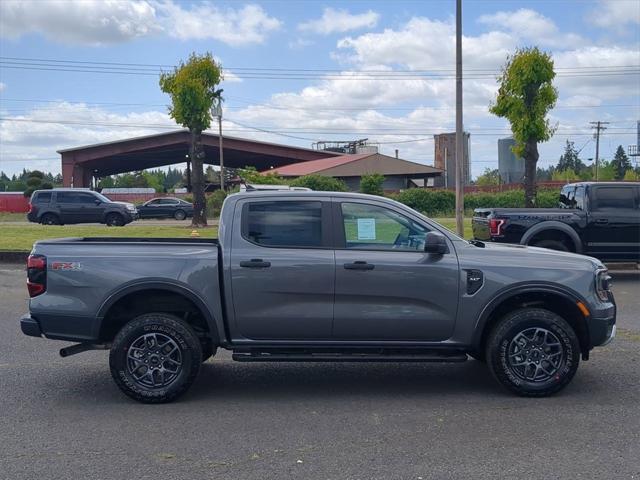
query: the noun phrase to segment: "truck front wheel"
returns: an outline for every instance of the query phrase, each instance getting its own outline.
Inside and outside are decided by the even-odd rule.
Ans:
[[[162,313],[151,313],[138,316],[125,325],[114,338],[109,358],[112,377],[120,389],[131,398],[144,403],[164,403],[172,401],[187,391],[195,379],[200,369],[202,354],[201,344],[196,334],[190,326],[174,315]]]
[[[577,370],[580,359],[580,347],[578,338],[572,327],[560,316],[550,311],[539,308],[522,308],[507,314],[490,333],[486,346],[486,355],[487,363],[492,374],[503,386],[519,395],[534,397],[548,396],[561,390],[571,381]]]

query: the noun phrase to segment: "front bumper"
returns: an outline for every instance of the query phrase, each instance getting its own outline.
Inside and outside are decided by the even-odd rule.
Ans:
[[[607,345],[614,339],[616,332],[616,322],[617,308],[613,294],[609,291],[609,301],[605,303],[601,303],[596,306],[591,305],[591,316],[588,321],[588,326],[590,342],[590,347],[601,346]]]
[[[31,317],[28,313],[21,318],[20,323],[21,329],[24,334],[30,336],[38,337],[42,337],[42,331],[40,325],[37,320]]]

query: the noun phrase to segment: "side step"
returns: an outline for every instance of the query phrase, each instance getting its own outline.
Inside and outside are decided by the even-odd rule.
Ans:
[[[465,362],[468,358],[465,352],[455,350],[449,350],[377,349],[330,350],[292,349],[250,349],[246,350],[234,350],[232,356],[233,360],[241,362],[374,362]]]

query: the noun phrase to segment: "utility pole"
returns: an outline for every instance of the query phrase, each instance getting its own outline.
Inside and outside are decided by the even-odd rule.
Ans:
[[[456,200],[456,228],[458,235],[463,236],[464,232],[463,218],[464,210],[464,199],[463,174],[464,152],[463,115],[462,108],[463,103],[462,76],[462,0],[456,0],[456,172],[456,180],[455,184]]]
[[[595,181],[598,181],[598,177],[599,155],[599,147],[600,131],[606,130],[606,127],[602,126],[610,123],[608,122],[597,121],[595,122],[591,122],[589,123],[595,126],[591,127],[596,130],[595,136],[596,140],[595,164]]]
[[[218,120],[219,132],[219,150],[220,172],[220,187],[222,191],[225,191],[225,173],[224,169],[223,148],[222,123],[222,118],[223,114],[222,107],[222,101],[219,97],[212,106],[211,111],[212,116],[216,116]]]

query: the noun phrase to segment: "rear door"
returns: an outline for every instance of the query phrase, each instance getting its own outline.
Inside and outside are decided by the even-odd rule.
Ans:
[[[244,339],[261,340],[330,340],[333,315],[334,277],[335,266],[331,238],[330,200],[325,197],[299,197],[246,199],[238,201],[235,208],[241,211],[241,225],[233,225],[232,243],[230,262],[235,329]]]
[[[629,184],[621,184],[619,185],[591,185],[589,195],[589,210],[587,232],[587,253],[596,257],[609,260],[629,260],[640,259],[640,208],[639,187]]]
[[[449,338],[453,332],[458,304],[459,272],[457,257],[451,244],[448,254],[436,256],[424,253],[425,236],[431,227],[415,218],[411,218],[401,211],[384,204],[377,205],[358,201],[337,201],[334,205],[334,222],[337,239],[336,260],[336,276],[333,336],[335,340],[440,341]]]

